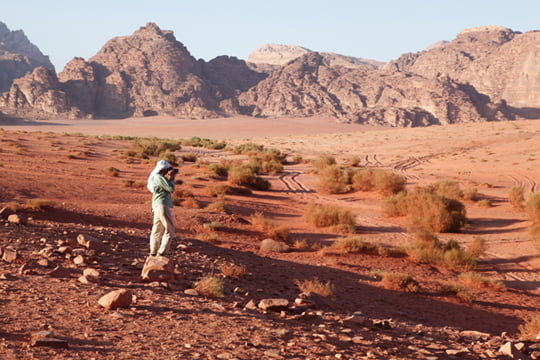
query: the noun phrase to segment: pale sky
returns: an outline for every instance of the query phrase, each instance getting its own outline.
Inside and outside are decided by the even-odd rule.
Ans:
[[[161,29],[174,31],[176,39],[184,44],[194,58],[208,60],[221,55],[233,56],[245,60],[254,49],[268,43],[298,45],[317,51],[324,51],[381,61],[396,59],[403,53],[420,51],[439,40],[452,40],[463,29],[479,26],[498,25],[522,32],[539,29],[540,0],[534,0],[387,0],[383,1],[345,0],[193,0],[189,1],[179,0],[84,0],[3,0],[0,19],[11,30],[23,30],[31,42],[38,46],[42,52],[50,57],[58,73],[73,57],[81,57],[87,60],[98,52],[105,43],[113,37],[129,35],[148,22],[155,22]]]

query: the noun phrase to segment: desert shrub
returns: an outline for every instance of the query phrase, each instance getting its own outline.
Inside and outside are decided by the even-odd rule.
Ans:
[[[478,273],[470,272],[466,272],[458,275],[458,280],[462,283],[468,287],[473,288],[489,288],[500,291],[505,291],[506,287],[503,282],[497,280],[493,280],[487,279],[482,275]]]
[[[378,169],[365,168],[355,171],[351,178],[352,187],[357,191],[377,191],[383,194],[389,195],[390,194],[397,194],[405,189],[406,179],[402,176],[390,171]]]
[[[219,298],[224,297],[225,290],[224,283],[222,279],[214,276],[207,276],[204,277],[196,283],[194,288],[200,295],[212,298]]]
[[[184,146],[202,147],[210,149],[222,149],[226,147],[227,143],[223,141],[219,141],[208,139],[202,139],[199,137],[195,136],[188,139],[184,139],[180,140],[180,144]]]
[[[206,210],[212,212],[220,212],[228,214],[232,214],[232,210],[223,202],[222,201],[219,201],[208,204],[205,209]]]
[[[56,205],[54,201],[44,199],[36,198],[34,199],[30,199],[25,202],[24,207],[28,209],[40,211],[42,211],[48,208],[54,207]]]
[[[523,208],[525,199],[524,196],[524,190],[523,186],[512,186],[512,187],[509,192],[508,199],[508,200],[513,207],[519,209]]]
[[[263,151],[264,147],[263,145],[262,145],[249,142],[237,146],[233,148],[233,153],[236,154],[244,154],[257,153]]]
[[[529,217],[532,222],[536,224],[540,223],[540,192],[536,192],[536,193],[531,194],[527,199],[525,206],[526,209]]]
[[[219,229],[222,225],[221,223],[214,221],[211,222],[203,223],[203,229],[208,230],[215,231]]]
[[[147,159],[152,156],[158,156],[166,151],[173,152],[181,149],[180,142],[172,140],[156,138],[136,138],[133,143],[133,149],[128,151],[126,154],[129,156],[142,158]]]
[[[213,184],[215,185],[210,185],[205,188],[205,193],[210,196],[220,198],[225,198],[226,195],[230,193],[230,186],[221,184]]]
[[[484,239],[479,237],[475,237],[469,246],[468,249],[469,254],[476,258],[478,258],[484,255],[485,255],[486,251],[487,251],[487,247],[486,243]]]
[[[293,246],[295,248],[301,250],[306,250],[311,248],[311,247],[309,243],[306,239],[298,239],[294,241]]]
[[[164,160],[168,162],[172,165],[178,165],[178,159],[174,153],[169,150],[166,150],[160,153],[159,152],[158,159],[160,160]]]
[[[459,200],[463,199],[463,193],[458,182],[450,180],[441,180],[436,182],[430,186],[431,191],[440,196],[448,199]]]
[[[210,243],[215,244],[219,243],[219,236],[216,232],[212,231],[206,231],[204,232],[199,233],[194,237],[198,240],[203,241]]]
[[[219,269],[223,275],[229,278],[238,278],[246,274],[247,272],[247,268],[243,265],[239,265],[232,263],[228,264],[223,264],[219,266]]]
[[[334,293],[334,287],[330,281],[324,282],[321,281],[317,278],[310,280],[296,280],[293,282],[297,285],[301,292],[313,292],[325,297],[332,297]]]
[[[375,170],[374,173],[374,186],[375,190],[383,194],[387,195],[392,194],[396,194],[404,190],[406,182],[406,178],[393,172],[384,170]]]
[[[233,164],[229,169],[228,174],[228,178],[229,182],[233,185],[239,185],[251,187],[255,189],[262,190],[268,190],[270,187],[270,183],[266,180],[258,176],[257,177],[257,172],[251,165],[247,163],[245,164]]]
[[[475,187],[470,186],[464,189],[462,199],[465,200],[476,200],[478,197],[478,189]]]
[[[321,193],[330,194],[339,194],[347,192],[350,190],[349,182],[349,177],[346,171],[343,170],[336,165],[330,165],[318,171],[319,177],[319,181],[316,187],[317,192]]]
[[[529,236],[536,248],[540,250],[540,223],[534,223],[529,227],[528,232]]]
[[[251,223],[260,231],[263,232],[266,237],[276,240],[280,240],[287,241],[290,235],[290,228],[284,225],[279,225],[275,224],[272,220],[267,218],[261,213],[258,212],[250,216]]]
[[[104,173],[109,176],[116,177],[118,177],[120,172],[120,170],[114,167],[108,167],[104,169]]]
[[[469,289],[462,285],[454,282],[452,282],[447,284],[443,284],[440,288],[440,294],[446,296],[453,296],[459,299],[464,302],[468,303],[472,303],[474,299],[474,295]]]
[[[451,240],[446,243],[441,242],[437,237],[426,237],[416,239],[408,243],[404,249],[408,257],[414,262],[429,264],[446,268],[452,270],[471,270],[476,268],[477,264],[477,258],[469,251],[462,248],[457,241]]]
[[[389,196],[385,198],[382,204],[381,209],[383,216],[392,217],[396,217],[405,216],[407,213],[407,203],[404,198],[408,195],[403,191],[398,194]]]
[[[525,320],[525,322],[518,327],[521,337],[526,340],[535,340],[540,332],[540,313],[536,313]]]
[[[208,171],[208,175],[212,178],[217,179],[222,178],[226,178],[228,175],[228,168],[222,164],[215,163],[211,163],[206,165],[205,166]]]
[[[415,231],[423,229],[434,232],[457,232],[467,224],[466,210],[463,204],[459,201],[443,197],[426,188],[417,187],[403,196],[393,198],[393,202],[385,202],[383,210],[386,214],[403,214],[407,216],[409,230]]]
[[[196,162],[197,160],[197,156],[195,153],[191,152],[189,152],[181,155],[181,159],[185,162]]]
[[[392,290],[403,290],[409,292],[417,292],[419,289],[419,283],[411,276],[403,273],[397,272],[382,272],[381,274],[382,278],[381,282],[385,288]]]
[[[386,254],[386,250],[380,243],[372,241],[368,241],[364,240],[360,237],[356,236],[349,236],[336,239],[333,243],[330,248],[337,251],[344,253],[366,253],[371,254],[382,255]]]
[[[356,222],[354,213],[351,210],[334,205],[321,205],[313,203],[309,203],[305,216],[305,219],[307,223],[318,228],[331,227],[339,226],[343,230],[349,232],[355,232]]]
[[[269,159],[271,160],[263,160],[261,164],[261,171],[268,174],[274,174],[279,173],[283,171],[283,167],[282,163],[277,160],[273,159]]]
[[[327,155],[322,155],[317,158],[317,159],[313,161],[313,167],[315,171],[317,173],[329,166],[336,165],[336,160],[333,156]]]
[[[481,207],[488,208],[492,207],[493,205],[491,201],[492,200],[486,199],[481,199],[476,202],[477,205]]]
[[[361,161],[360,156],[356,155],[350,155],[345,161],[346,165],[350,167],[358,167]]]

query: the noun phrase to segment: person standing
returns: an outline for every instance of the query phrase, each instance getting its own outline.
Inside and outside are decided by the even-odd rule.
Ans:
[[[153,224],[150,239],[150,256],[165,256],[168,252],[175,232],[175,228],[172,215],[172,193],[175,188],[175,177],[178,171],[172,168],[170,164],[164,160],[159,160],[148,178],[147,188],[153,194],[152,199]]]

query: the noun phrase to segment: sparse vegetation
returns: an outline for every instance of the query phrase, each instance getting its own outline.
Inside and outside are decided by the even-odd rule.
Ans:
[[[208,204],[205,209],[206,210],[212,212],[220,212],[228,214],[232,214],[232,210],[223,202],[222,201],[219,201]]]
[[[347,233],[352,233],[356,232],[356,222],[354,213],[351,210],[334,205],[321,205],[313,203],[309,203],[305,218],[307,223],[318,228],[332,227],[340,232]]]
[[[458,280],[462,283],[468,287],[473,288],[488,288],[493,289],[499,291],[506,291],[506,287],[502,281],[486,279],[482,274],[471,272],[466,272],[458,275]]]
[[[301,292],[313,292],[325,297],[332,297],[334,293],[334,287],[330,281],[324,282],[321,281],[317,278],[310,280],[296,280],[293,282],[297,285]]]
[[[441,285],[440,290],[440,294],[446,296],[453,296],[457,298],[466,303],[472,303],[474,299],[474,295],[468,288],[458,283],[452,282],[450,283]]]
[[[197,161],[197,156],[195,153],[191,152],[187,153],[185,153],[181,155],[181,159],[185,162],[193,162],[193,163]]]
[[[535,340],[540,332],[540,313],[536,313],[525,320],[525,322],[518,327],[521,337],[526,340]]]
[[[321,169],[318,171],[319,177],[319,181],[316,187],[317,192],[327,194],[339,194],[348,192],[351,188],[350,184],[349,175],[346,171],[342,169],[337,165],[333,164]]]
[[[48,208],[54,207],[56,205],[54,201],[44,199],[36,198],[34,199],[30,199],[26,201],[24,207],[33,210],[42,211]]]
[[[512,187],[509,192],[508,200],[513,207],[517,209],[522,209],[524,206],[524,200],[525,202],[524,194],[524,190],[523,186],[512,186]]]
[[[197,234],[196,237],[197,240],[204,241],[210,243],[215,244],[219,242],[219,235],[214,231],[206,231]]]
[[[251,223],[260,231],[264,233],[265,237],[270,238],[275,240],[279,240],[288,241],[290,233],[289,227],[282,225],[278,225],[274,223],[275,222],[268,218],[266,218],[262,213],[258,212],[250,216]]]
[[[381,282],[385,288],[392,290],[402,290],[408,292],[417,292],[420,287],[418,281],[414,280],[412,276],[402,273],[398,272],[389,272],[383,271],[381,274],[382,278]]]
[[[200,295],[212,298],[219,298],[224,297],[225,293],[225,289],[223,280],[215,276],[207,276],[204,277],[196,283],[194,288]]]
[[[238,265],[233,263],[229,263],[227,264],[223,264],[219,266],[219,269],[223,275],[229,278],[238,278],[245,275],[247,273],[247,269],[246,266],[242,265]]]
[[[333,250],[343,253],[363,253],[379,255],[386,255],[388,250],[379,243],[374,241],[367,241],[358,236],[350,236],[336,239],[330,248]]]
[[[377,191],[384,195],[397,194],[405,189],[406,179],[402,176],[386,170],[368,168],[364,168],[354,172],[351,180],[353,188],[357,191]]]
[[[105,174],[109,176],[116,177],[118,177],[120,172],[120,170],[114,167],[108,167],[104,169]]]
[[[160,158],[168,161],[172,164],[177,164],[176,160],[172,162],[166,158],[169,157],[168,153],[174,155],[173,152],[181,149],[180,142],[173,140],[156,138],[155,136],[150,138],[135,138],[133,145],[133,149],[126,152],[127,157],[128,156],[140,158],[147,159],[151,157],[160,157]]]

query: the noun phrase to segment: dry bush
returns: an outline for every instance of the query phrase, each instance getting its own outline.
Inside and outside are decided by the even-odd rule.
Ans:
[[[345,160],[345,164],[350,167],[358,167],[360,163],[361,159],[360,156],[356,155],[351,155]]]
[[[305,216],[305,221],[309,224],[318,228],[331,227],[337,227],[338,230],[346,231],[351,233],[356,231],[356,224],[355,215],[351,210],[334,205],[321,205],[313,203],[309,203]]]
[[[521,336],[520,337],[526,340],[531,340],[531,341],[535,340],[540,332],[540,313],[536,313],[525,320],[524,324],[521,324],[518,328]]]
[[[158,160],[164,160],[168,162],[172,165],[178,165],[178,160],[175,154],[169,150],[166,150],[158,154]]]
[[[470,186],[464,189],[462,199],[465,200],[470,200],[472,201],[477,200],[478,196],[478,189],[475,187]]]
[[[369,168],[365,168],[354,172],[351,180],[353,188],[357,191],[371,191],[375,188],[374,181],[374,170]]]
[[[209,163],[211,164],[206,164],[205,166],[208,171],[208,176],[215,179],[224,178],[228,177],[228,167],[220,163],[221,164],[215,163]]]
[[[443,284],[440,288],[440,294],[446,296],[453,296],[459,299],[464,302],[468,303],[472,303],[474,299],[474,295],[469,289],[462,285],[454,282],[452,282],[447,284]]]
[[[456,200],[443,197],[435,193],[431,190],[427,188],[418,187],[403,195],[392,197],[383,204],[383,212],[387,215],[407,215],[408,229],[412,231],[425,230],[433,232],[457,232],[467,224],[467,220],[465,206],[460,202]]]
[[[407,215],[407,203],[405,200],[407,193],[403,191],[395,195],[388,196],[383,202],[381,207],[381,211],[383,216],[392,217],[399,217]]]
[[[430,190],[436,194],[445,198],[450,199],[457,200],[461,200],[464,194],[460,187],[459,183],[455,181],[449,180],[441,180],[436,182],[430,186]]]
[[[476,268],[477,264],[477,258],[467,250],[463,249],[456,241],[451,240],[446,243],[442,243],[435,237],[429,238],[420,238],[410,242],[406,245],[404,249],[408,257],[414,262],[428,264],[445,268],[451,270],[472,270]]]
[[[512,186],[512,187],[509,192],[508,199],[508,200],[513,207],[517,209],[522,209],[524,206],[524,200],[525,202],[524,193],[524,187],[522,186]]]
[[[193,197],[188,197],[182,202],[182,206],[187,208],[196,209],[200,209],[201,207],[200,203]]]
[[[293,282],[297,285],[301,292],[313,292],[325,297],[332,297],[334,293],[334,287],[330,281],[324,282],[320,281],[317,277],[312,280],[296,280]]]
[[[56,205],[54,201],[44,199],[37,198],[33,199],[30,199],[25,202],[24,207],[28,209],[39,211],[42,211],[48,208],[54,207]]]
[[[219,243],[219,236],[216,232],[212,231],[207,231],[196,234],[196,238],[197,240],[204,241],[210,243],[215,244]]]
[[[211,212],[220,212],[228,214],[232,214],[232,210],[223,202],[222,201],[219,201],[208,204],[205,209],[205,210]]]
[[[381,282],[385,288],[392,290],[403,290],[409,292],[417,292],[420,287],[418,282],[412,278],[412,276],[403,273],[397,272],[382,272],[381,274],[382,278]]]
[[[364,253],[378,255],[386,255],[388,251],[380,243],[373,241],[367,241],[357,236],[350,236],[336,239],[330,247],[333,250],[343,253]]]
[[[330,165],[318,171],[319,177],[319,181],[316,186],[316,191],[320,193],[329,194],[339,194],[348,192],[351,188],[349,184],[350,183],[348,173],[336,165]]]
[[[489,208],[493,206],[491,200],[487,199],[481,199],[476,202],[476,206],[477,205],[480,207]]]
[[[406,178],[390,171],[382,170],[375,170],[374,173],[374,186],[375,190],[385,195],[396,194],[400,192],[405,190]]]
[[[212,221],[212,222],[203,223],[203,229],[208,230],[215,231],[222,227],[222,225],[221,223],[216,221]]]
[[[486,279],[484,276],[478,273],[467,272],[459,274],[458,279],[459,281],[468,287],[473,288],[488,288],[493,289],[499,291],[506,291],[507,289],[502,281]]]
[[[152,156],[163,156],[171,158],[169,155],[173,152],[181,149],[180,143],[179,141],[155,138],[135,138],[133,145],[133,149],[126,152],[126,155],[140,158],[147,159]],[[172,164],[176,164],[176,157],[174,157],[174,161],[172,162],[164,158],[161,158],[168,161]]]
[[[326,168],[330,166],[336,165],[336,160],[333,156],[327,155],[322,155],[312,162],[313,166],[314,169],[317,173]]]
[[[197,161],[197,156],[195,153],[191,152],[187,153],[185,153],[181,155],[181,159],[185,162],[193,162],[193,163]]]
[[[270,187],[270,183],[257,175],[258,170],[253,167],[252,164],[246,163],[241,165],[235,164],[231,165],[228,171],[228,179],[231,184],[236,185],[248,186],[260,190],[268,190]]]
[[[13,201],[6,203],[5,206],[3,206],[9,209],[14,212],[18,212],[16,211],[20,210],[21,206],[20,204],[14,201]]]
[[[278,240],[289,241],[290,231],[289,227],[282,225],[278,225],[274,223],[275,222],[268,218],[266,218],[262,213],[258,212],[250,216],[251,223],[268,238]]]
[[[295,249],[302,250],[307,250],[311,248],[310,244],[309,243],[306,239],[298,239],[294,241],[293,246]]]
[[[487,247],[486,243],[484,239],[479,237],[475,237],[469,246],[467,250],[470,255],[476,258],[482,257],[486,253],[487,249]]]
[[[212,298],[219,298],[224,297],[225,290],[224,283],[222,279],[214,276],[206,276],[200,280],[196,283],[194,288],[200,295]]]
[[[540,223],[540,192],[536,192],[536,193],[531,194],[527,199],[525,206],[527,212],[530,220],[535,224],[536,224]]]
[[[210,185],[205,188],[205,193],[209,196],[215,197],[223,199],[228,194],[231,192],[231,187],[227,185],[221,184],[212,184],[214,185]]]
[[[263,160],[261,164],[261,171],[265,173],[273,175],[277,173],[279,173],[283,171],[283,164],[277,160],[273,159],[269,159],[271,160]]]
[[[247,269],[246,266],[242,265],[237,265],[233,263],[229,263],[231,264],[222,264],[219,268],[219,269],[223,275],[229,278],[238,278],[245,275],[247,273]]]

